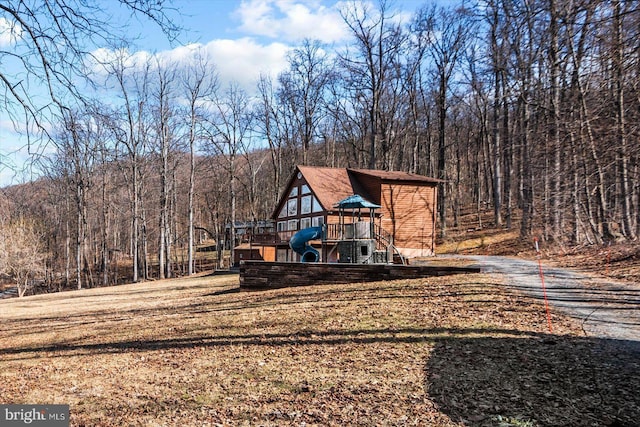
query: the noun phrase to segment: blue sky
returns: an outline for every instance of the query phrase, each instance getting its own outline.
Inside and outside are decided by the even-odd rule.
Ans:
[[[286,52],[306,38],[316,39],[333,46],[347,41],[349,34],[338,10],[344,5],[344,1],[324,0],[174,0],[173,5],[180,9],[180,14],[172,14],[186,31],[179,38],[178,43],[172,46],[156,26],[148,24],[140,28],[132,28],[132,35],[139,33],[143,38],[137,42],[140,49],[176,59],[185,54],[181,45],[198,44],[211,55],[223,83],[233,79],[246,88],[254,84],[261,71],[275,75],[286,67]]]
[[[127,28],[130,36],[140,38],[128,49],[132,57],[144,57],[155,54],[177,61],[188,60],[195,46],[205,50],[213,60],[221,83],[225,85],[234,80],[250,92],[261,72],[268,73],[274,77],[286,67],[286,53],[306,38],[317,39],[334,47],[346,43],[349,38],[349,33],[339,13],[340,8],[353,0],[173,0],[172,5],[180,11],[169,15],[185,30],[172,45],[156,26],[145,20],[129,20]],[[32,178],[28,173],[24,175],[13,173],[25,162],[27,155],[22,147],[25,143],[22,138],[11,129],[0,111],[0,162],[12,163],[13,167],[9,168],[0,164],[0,187]],[[407,20],[415,9],[429,1],[396,0],[392,3],[399,19]],[[99,0],[107,13],[113,14],[113,20],[119,24],[128,22],[128,16],[116,0]],[[0,49],[11,45],[4,36],[2,22],[0,22]],[[96,51],[108,55],[106,47],[96,46]],[[450,0],[436,0],[441,5],[449,4]]]

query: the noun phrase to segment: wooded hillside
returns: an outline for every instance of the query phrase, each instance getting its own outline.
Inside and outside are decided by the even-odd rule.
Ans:
[[[535,233],[544,239],[577,244],[597,244],[613,239],[635,240],[640,232],[640,2],[631,0],[523,1],[486,0],[440,9],[427,3],[409,20],[404,20],[383,0],[373,8],[361,2],[348,3],[341,13],[353,36],[350,45],[330,48],[310,39],[289,53],[289,69],[277,76],[264,76],[257,83],[255,95],[237,85],[221,86],[216,77],[215,58],[200,56],[187,68],[153,59],[134,67],[122,56],[105,65],[107,95],[64,112],[52,137],[55,154],[38,160],[44,177],[36,182],[2,190],[0,228],[4,234],[28,220],[43,243],[36,253],[46,266],[46,280],[61,280],[79,286],[113,283],[118,258],[131,261],[131,280],[193,273],[193,248],[201,238],[225,239],[225,226],[233,236],[236,221],[254,221],[268,218],[295,164],[408,171],[447,180],[439,190],[439,232],[445,237],[448,227],[458,224],[463,213],[493,212],[492,226],[518,228],[523,237]],[[184,264],[176,269],[177,253]]]

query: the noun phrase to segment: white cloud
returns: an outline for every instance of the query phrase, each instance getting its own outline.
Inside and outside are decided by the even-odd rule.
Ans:
[[[195,43],[156,53],[162,62],[169,62],[186,64],[192,60],[198,50],[202,50],[216,70],[222,87],[233,80],[250,93],[255,92],[255,84],[261,73],[275,76],[287,68],[286,54],[304,38],[316,39],[326,43],[342,42],[348,39],[350,35],[339,13],[340,3],[323,0],[243,0],[233,14],[239,21],[238,31],[247,37],[235,38],[217,38],[201,43]],[[118,54],[125,54],[125,66],[137,68],[155,54],[145,51],[130,52],[126,50],[119,52],[107,49],[94,50],[91,70],[104,77],[105,70],[96,63],[115,59]]]
[[[252,0],[250,1],[243,1],[236,12],[240,19],[241,23],[241,29],[251,34],[258,35],[262,35],[273,38],[277,36],[277,30],[274,25],[272,25],[273,20],[272,15],[273,13],[272,0]]]
[[[256,83],[261,73],[269,74],[275,76],[287,67],[286,55],[290,47],[281,43],[272,43],[264,45],[251,38],[234,39],[217,39],[204,44],[192,44],[161,52],[155,54],[161,63],[169,63],[186,65],[192,61],[197,54],[203,54],[208,58],[218,74],[221,85],[225,86],[231,82],[236,82],[248,92],[253,93],[256,89]],[[125,50],[117,51],[102,48],[93,52],[92,69],[99,76],[106,77],[106,69],[97,62],[106,63],[123,55],[125,67],[130,70],[140,69],[154,55],[145,51],[130,52]],[[151,67],[155,65],[153,61]]]
[[[334,7],[328,7],[316,0],[297,1],[293,0],[243,0],[236,13],[241,22],[240,29],[251,35],[282,39],[291,42],[299,41],[305,38],[315,39],[328,43],[338,42],[346,39],[349,35],[338,9]]]
[[[0,47],[8,46],[16,43],[16,41],[22,38],[22,29],[20,25],[14,21],[10,21],[3,17],[0,17]]]
[[[202,45],[198,43],[195,43],[186,45],[182,46],[179,46],[171,50],[162,52],[159,55],[161,61],[166,61],[174,63],[187,63],[191,61],[196,53],[202,48]]]
[[[209,42],[203,47],[212,59],[223,85],[234,80],[251,93],[255,91],[255,84],[261,72],[275,76],[287,67],[286,57],[289,47],[280,43],[273,43],[266,45],[261,45],[249,37],[236,40],[223,39]]]
[[[103,74],[105,72],[104,65],[121,60],[125,69],[132,68],[139,68],[145,65],[152,56],[149,52],[143,51],[137,51],[132,53],[127,49],[113,50],[105,48],[99,48],[92,52],[88,62],[89,65],[93,71],[99,74]]]

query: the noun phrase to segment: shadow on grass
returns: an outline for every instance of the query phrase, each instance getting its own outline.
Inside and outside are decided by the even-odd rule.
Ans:
[[[515,330],[486,328],[468,329],[434,328],[427,329],[411,328],[387,329],[328,330],[318,331],[310,330],[292,331],[288,333],[270,333],[202,335],[161,339],[133,340],[99,343],[63,343],[40,347],[29,346],[0,349],[0,356],[23,355],[25,359],[42,357],[42,353],[47,353],[47,357],[62,357],[74,355],[113,354],[134,351],[146,351],[233,346],[238,345],[268,346],[341,345],[346,344],[399,343],[433,342],[450,335],[487,334],[529,335],[529,333]]]
[[[107,322],[127,321],[132,318],[144,317],[148,318],[163,317],[170,313],[196,315],[232,312],[249,312],[266,308],[272,310],[278,306],[287,307],[320,302],[325,304],[348,303],[362,301],[368,304],[375,300],[412,300],[428,297],[423,291],[431,285],[409,286],[388,285],[384,282],[371,282],[366,285],[361,284],[347,288],[335,287],[318,288],[313,286],[255,291],[245,291],[237,286],[226,287],[197,296],[208,298],[197,302],[183,301],[166,306],[122,309],[103,308],[79,313],[70,313],[64,312],[49,316],[41,315],[2,320],[4,328],[18,334],[44,328],[57,331],[75,328],[79,325],[103,324]],[[444,296],[455,297],[466,297],[486,295],[486,289],[500,289],[500,284],[474,283],[457,286],[457,291],[444,288],[440,291],[430,290],[429,298]],[[489,302],[494,300],[490,299],[475,302]],[[404,291],[396,295],[391,293],[399,291]],[[479,290],[482,285],[485,291]]]
[[[241,291],[240,287],[231,287],[233,288],[229,288],[216,291],[204,295],[202,295],[206,297],[213,296],[217,296],[231,294],[239,293]]]
[[[458,337],[439,340],[432,351],[425,369],[426,388],[430,397],[442,411],[456,421],[475,426],[636,426],[640,425],[640,343],[627,341],[549,336],[527,337],[489,338]]]
[[[425,353],[424,375],[425,397],[435,403],[440,410],[454,421],[475,426],[637,426],[640,414],[640,344],[636,342],[574,337],[496,328],[460,328],[393,328],[338,330],[303,330],[286,333],[261,333],[204,335],[98,343],[68,343],[39,348],[19,347],[0,349],[0,359],[12,360],[56,358],[164,350],[226,347],[231,355],[235,346],[279,347],[292,346],[302,349],[306,346],[366,345],[385,343],[390,345],[425,344],[415,347],[415,351]]]

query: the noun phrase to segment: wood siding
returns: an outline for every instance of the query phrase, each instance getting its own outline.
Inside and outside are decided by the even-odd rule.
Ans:
[[[382,227],[392,234],[395,246],[400,249],[409,249],[416,250],[421,256],[433,254],[435,250],[435,203],[437,199],[437,186],[414,185],[401,183],[382,183],[381,188],[381,203],[383,212]]]
[[[251,260],[270,261],[276,261],[276,248],[274,247],[258,245],[255,245],[249,248],[237,248],[234,252],[234,265],[239,265],[243,261]]]

